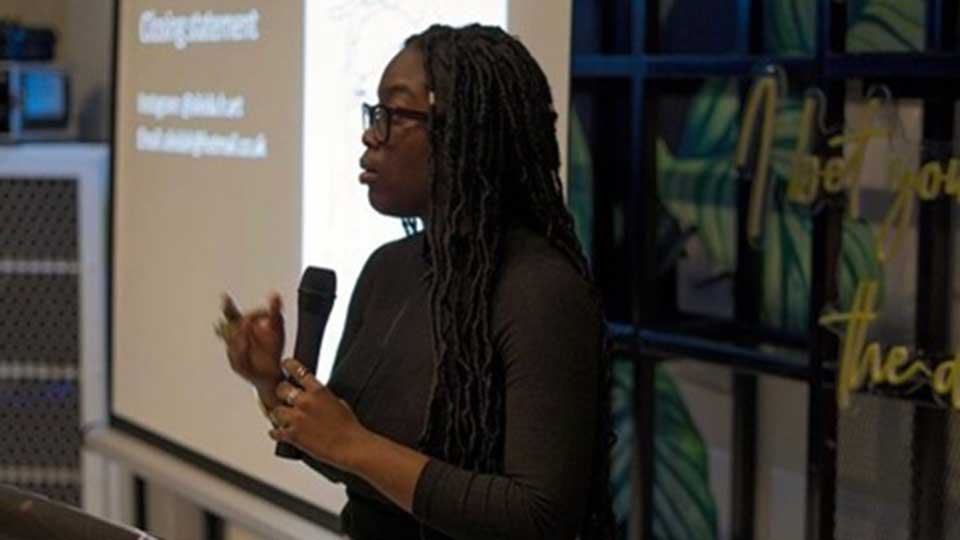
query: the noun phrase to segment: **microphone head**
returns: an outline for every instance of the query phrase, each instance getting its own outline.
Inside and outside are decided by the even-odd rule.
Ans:
[[[306,268],[302,276],[298,291],[301,295],[305,294],[312,295],[318,295],[334,297],[336,289],[336,275],[334,271],[325,268],[311,267]]]

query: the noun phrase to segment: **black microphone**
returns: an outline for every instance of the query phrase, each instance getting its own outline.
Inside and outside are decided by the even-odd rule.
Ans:
[[[335,299],[336,283],[336,274],[332,270],[313,267],[309,267],[303,272],[298,291],[298,322],[294,356],[310,373],[315,374],[324,331]],[[302,459],[303,455],[296,447],[288,443],[281,442],[276,445],[275,455],[292,459]]]

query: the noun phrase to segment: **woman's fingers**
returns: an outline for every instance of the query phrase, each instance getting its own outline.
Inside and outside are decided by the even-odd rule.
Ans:
[[[283,327],[282,318],[271,319],[269,315],[262,315],[253,320],[251,326],[252,333],[258,344],[268,348],[275,348],[283,338]]]
[[[268,296],[268,300],[267,304],[268,308],[268,313],[272,320],[276,320],[281,317],[282,311],[282,298],[278,293],[274,292]]]
[[[224,343],[231,368],[238,374],[252,382],[256,379],[276,379],[281,377],[279,367],[276,363],[282,351],[285,336],[283,327],[282,302],[279,294],[273,293],[267,297],[267,306],[241,313],[233,299],[227,294],[222,295],[222,318],[214,326],[216,333]]]
[[[322,389],[323,385],[298,361],[292,358],[289,358],[283,361],[282,366],[285,372],[301,387],[308,391],[317,391]]]
[[[303,391],[285,380],[276,386],[275,395],[290,407],[296,407],[298,400],[302,397]]]
[[[253,310],[243,315],[242,319],[246,321],[250,321],[255,322],[263,320],[270,320],[271,315],[269,310],[266,308],[258,308],[260,309]]]
[[[285,443],[295,444],[293,434],[291,430],[287,428],[274,428],[268,431],[268,434],[272,440],[279,442],[287,442]]]
[[[269,317],[271,312],[267,309],[260,309],[249,312],[245,315],[240,312],[232,298],[228,294],[223,294],[221,305],[222,319],[215,324],[215,333],[228,343],[238,333],[246,329],[244,323],[249,320],[254,320]]]
[[[260,308],[250,311],[245,314],[241,313],[234,301],[228,294],[222,294],[221,310],[225,321],[230,324],[238,324],[244,320],[254,320],[267,319],[273,321],[282,320],[282,300],[278,293],[272,293],[268,298],[268,305],[264,308]]]
[[[222,294],[221,310],[224,317],[228,322],[236,322],[243,317],[232,298],[227,294]]]
[[[294,408],[283,406],[276,406],[271,411],[271,419],[276,428],[290,429],[293,425],[294,419],[303,414]]]
[[[282,362],[283,370],[288,378],[275,386],[275,394],[281,400],[282,405],[271,408],[271,419],[274,428],[270,430],[270,437],[278,441],[290,442],[313,457],[326,462],[335,462],[336,449],[343,447],[342,442],[358,432],[361,427],[349,406],[321,383],[296,359],[287,359]]]
[[[282,317],[273,314],[267,309],[257,309],[235,319],[229,319],[225,312],[224,319],[215,325],[215,330],[218,336],[229,344],[233,339],[239,339],[239,335],[246,334],[243,340],[248,340],[251,333],[260,342],[282,333]]]
[[[227,356],[231,366],[237,373],[245,373],[249,348],[249,343],[246,334],[241,331],[237,331],[230,334],[225,340]]]
[[[228,331],[222,336],[227,348],[228,354],[235,356],[245,354],[248,350],[249,346],[248,339],[244,326],[244,321],[241,320],[235,323],[231,323]]]
[[[235,334],[242,317],[233,300],[229,295],[223,294],[221,298],[221,309],[222,317],[214,326],[215,333],[225,342],[229,342],[230,338]]]
[[[282,313],[283,307],[282,300],[279,294],[274,292],[269,295],[267,309],[267,316],[270,322],[270,326],[273,331],[282,335],[284,331],[284,321]]]

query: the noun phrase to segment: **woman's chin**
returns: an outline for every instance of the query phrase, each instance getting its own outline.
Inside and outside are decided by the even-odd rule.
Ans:
[[[370,205],[374,210],[383,215],[399,218],[418,218],[422,217],[422,213],[418,209],[419,207],[403,198],[390,197],[390,193],[378,188],[373,184],[368,187],[368,201]]]
[[[368,202],[373,209],[379,213],[388,216],[399,217],[397,212],[393,205],[390,204],[390,201],[385,199],[380,192],[371,186],[368,190]]]

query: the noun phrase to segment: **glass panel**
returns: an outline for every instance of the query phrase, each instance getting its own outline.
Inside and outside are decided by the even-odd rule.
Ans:
[[[617,540],[624,540],[635,536],[628,533],[632,500],[632,480],[633,458],[635,453],[634,432],[634,387],[633,364],[629,358],[613,358],[613,368],[611,390],[611,416],[616,439],[611,455],[610,486],[614,512],[617,523]]]
[[[855,395],[851,407],[840,412],[838,422],[836,513],[836,539],[882,538],[892,540],[905,540],[916,537],[910,533],[912,482],[911,478],[915,465],[911,457],[911,441],[914,435],[914,422],[915,406],[908,402],[865,395]]]
[[[731,471],[731,434],[733,401],[730,393],[730,369],[689,361],[678,360],[662,363],[656,369],[654,387],[654,509],[653,520],[654,538],[717,539],[717,531],[729,531]],[[612,453],[611,482],[615,514],[618,521],[618,539],[635,538],[641,536],[635,531],[629,531],[627,523],[632,502],[630,477],[633,465],[635,437],[633,421],[633,365],[625,359],[614,364],[612,403],[614,424],[617,440]]]
[[[739,121],[740,107],[735,80],[711,79],[661,94],[658,100],[656,157],[659,195],[663,210],[658,237],[661,265],[666,268],[677,265],[677,302],[681,311],[724,317],[733,317],[733,274],[736,262],[736,188],[732,159]]]
[[[658,0],[659,18],[659,41],[657,45],[657,53],[733,54],[737,52],[737,38],[740,26],[737,16],[738,11],[737,0]]]
[[[571,92],[570,136],[569,141],[568,202],[582,246],[592,263],[595,276],[602,293],[607,319],[622,322],[630,319],[630,295],[623,292],[631,290],[628,272],[623,213],[628,182],[625,172],[629,147],[628,125],[629,87],[623,80],[575,80]]]
[[[770,0],[764,3],[764,49],[769,54],[792,56],[811,56],[815,54],[816,46],[816,2],[812,0]]]
[[[577,235],[587,259],[593,259],[594,184],[592,156],[584,121],[591,118],[592,101],[575,98],[571,108],[569,118],[568,182],[567,186],[568,206],[573,217]]]
[[[626,54],[630,52],[629,34],[630,30],[630,4],[626,2],[598,2],[594,0],[574,0],[572,7],[572,19],[573,29],[571,45],[572,54]]]
[[[859,177],[859,189],[849,193],[859,199],[860,217],[847,215],[842,256],[841,292],[843,309],[849,310],[856,300],[856,288],[870,280],[878,280],[877,303],[877,317],[869,326],[868,343],[880,340],[884,348],[895,345],[913,346],[914,340],[914,326],[916,309],[917,253],[917,208],[919,201],[912,190],[904,194],[911,199],[908,216],[901,212],[905,207],[897,205],[898,193],[896,183],[906,173],[920,171],[923,105],[917,100],[900,100],[885,103],[874,109],[867,100],[849,100],[846,106],[847,132],[873,127],[888,128],[892,136],[874,138],[865,144],[862,168]],[[847,144],[844,149],[848,165],[857,152],[857,144]]]
[[[573,28],[571,42],[571,54],[594,54],[602,51],[603,28],[602,5],[598,2],[582,0],[575,0],[572,7],[573,11]]]
[[[846,46],[848,52],[902,52],[923,50],[925,41],[925,18],[926,0],[847,0],[847,35]]]
[[[946,467],[944,484],[946,489],[943,511],[944,518],[944,538],[960,538],[960,414],[954,412],[948,416],[948,446],[945,454]]]

